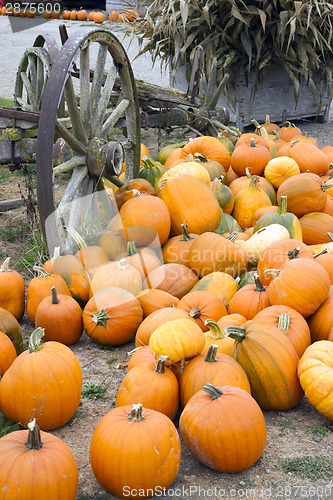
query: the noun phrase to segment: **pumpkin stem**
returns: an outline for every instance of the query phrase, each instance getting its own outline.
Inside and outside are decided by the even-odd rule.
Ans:
[[[39,327],[34,330],[30,336],[29,341],[29,353],[31,353],[36,352],[41,350],[41,346],[40,344],[41,340],[45,333],[43,328]]]
[[[225,238],[233,242],[236,240],[239,233],[240,232],[234,231],[232,232]]]
[[[287,196],[281,196],[280,202],[279,203],[278,210],[277,214],[280,216],[285,216],[287,212]]]
[[[329,253],[328,249],[326,248],[325,247],[322,251],[314,256],[314,259],[318,258],[318,257],[327,253]]]
[[[143,415],[143,408],[141,403],[137,403],[139,404],[133,404],[132,409],[128,416],[128,417],[131,421],[136,422],[142,421],[145,417]]]
[[[284,331],[284,332],[286,335],[289,328],[291,318],[286,312],[281,314],[278,317],[278,328]]]
[[[140,191],[137,189],[132,189],[133,197],[145,196],[146,195],[146,191]]]
[[[146,155],[141,158],[142,165],[141,163],[141,165],[144,169],[148,169],[148,170],[154,167],[155,165],[154,159],[147,155]]]
[[[91,314],[92,319],[96,325],[97,326],[101,325],[105,327],[106,329],[108,319],[110,319],[108,315],[105,312],[103,308],[102,310],[95,313]]]
[[[33,270],[38,272],[38,277],[46,277],[51,275],[45,271],[45,269],[40,266],[33,266]]]
[[[253,138],[250,139],[250,145],[249,143],[250,147],[256,147],[255,139]]]
[[[216,339],[221,339],[225,338],[225,336],[222,331],[220,327],[216,321],[212,319],[206,319],[204,323],[205,326],[209,326],[208,327],[210,331],[211,338]]]
[[[54,285],[51,289],[52,297],[52,304],[58,304],[59,302],[59,298],[58,300],[56,289]]]
[[[252,178],[252,176],[250,172],[250,169],[247,167],[245,171],[246,173],[246,177],[251,180]]]
[[[242,327],[232,326],[228,326],[225,330],[227,331],[228,337],[230,337],[237,341],[237,342],[241,342],[245,339],[246,335],[246,329]]]
[[[190,312],[189,311],[189,315],[191,318],[198,319],[199,319],[201,315],[201,310],[198,308],[192,308]]]
[[[9,270],[9,266],[10,258],[12,257],[7,257],[3,263],[0,268],[0,272],[8,272]]]
[[[201,162],[202,163],[208,163],[208,161],[207,157],[203,154],[199,152],[196,152],[194,155],[195,159]]]
[[[207,383],[203,388],[203,390],[209,394],[212,400],[218,399],[223,393],[221,390],[212,384],[211,383]]]
[[[238,138],[239,137],[243,134],[240,131],[234,127],[232,127],[232,128],[222,124],[219,124],[219,129],[222,133],[223,135],[223,132],[226,132]]]
[[[128,256],[133,256],[131,255],[139,254],[139,252],[136,246],[134,241],[132,242],[128,242],[127,245],[127,252]],[[126,259],[125,260],[126,262]]]
[[[273,140],[275,141],[279,141],[280,139],[280,137],[277,131],[275,130],[271,131],[274,133],[272,134],[276,136],[275,137]]]
[[[264,274],[270,274],[276,277],[279,274],[281,270],[273,269],[268,269],[264,271]]]
[[[260,179],[259,176],[252,176],[248,187],[249,190],[258,190],[259,188]]]
[[[188,227],[187,222],[186,220],[181,226],[183,231],[182,238],[181,236],[180,241],[189,241],[194,239],[195,238],[191,237],[188,231]]]
[[[129,266],[127,262],[126,263],[126,258],[123,258],[121,259],[117,262],[116,267],[119,269],[125,269],[129,268]]]
[[[83,248],[87,248],[87,245],[82,237],[75,229],[71,227],[67,227],[66,229],[67,231],[73,239],[78,246],[81,251]]]
[[[213,363],[218,361],[216,357],[218,349],[218,346],[215,344],[211,344],[208,350],[204,361],[207,362]]]
[[[255,287],[254,291],[259,292],[265,292],[266,290],[266,289],[261,282],[259,277],[257,273],[255,273],[253,277],[255,282],[256,287]]]
[[[293,259],[297,258],[298,255],[301,250],[300,246],[298,246],[293,249],[289,251],[288,252],[288,257],[289,259]]]
[[[155,367],[155,372],[161,374],[165,373],[165,362],[167,358],[168,360],[168,356],[160,356],[157,362],[156,369]]]
[[[27,424],[28,430],[28,437],[26,442],[25,445],[28,449],[33,449],[38,450],[42,448],[43,444],[41,440],[41,437],[40,430],[37,424],[35,419],[32,420],[32,421]]]
[[[188,154],[185,159],[184,162],[193,162],[194,160],[194,158],[192,154]]]
[[[54,248],[54,251],[53,255],[52,260],[56,259],[60,257],[60,246]]]
[[[330,184],[322,184],[321,186],[321,190],[323,190],[324,191],[329,189],[333,187],[333,184],[329,183]]]

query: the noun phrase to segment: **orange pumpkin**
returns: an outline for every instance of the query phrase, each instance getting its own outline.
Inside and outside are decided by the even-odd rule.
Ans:
[[[22,319],[25,309],[25,285],[23,277],[16,271],[9,268],[10,257],[8,257],[0,267],[0,306],[13,314],[15,318],[19,321]]]
[[[330,277],[331,283],[332,286],[333,284],[333,254],[331,253],[322,253],[324,254],[320,254],[316,257],[316,262],[320,263],[326,270],[328,273]]]
[[[70,11],[68,10],[64,10],[62,13],[62,18],[66,20],[70,19]]]
[[[94,15],[95,17],[96,12],[93,11],[89,13],[88,17],[89,21],[93,21],[94,19]]]
[[[230,314],[239,314],[249,320],[253,319],[256,314],[270,305],[268,291],[262,284],[257,274],[254,275],[255,284],[250,284],[246,285],[237,291],[230,301],[228,312]]]
[[[183,234],[183,229],[182,224],[186,221],[189,233],[201,234],[207,231],[214,231],[219,225],[221,218],[221,211],[218,202],[209,187],[191,175],[184,174],[175,178],[168,180],[162,189],[159,197],[164,201],[170,213],[172,230],[174,235]]]
[[[200,391],[208,383],[220,385],[222,380],[224,385],[238,387],[251,394],[250,385],[247,376],[242,368],[232,357],[222,353],[218,353],[218,346],[213,344],[209,348],[207,354],[201,354],[191,359],[186,365],[180,379],[179,391],[181,408],[184,408],[193,395]]]
[[[200,153],[205,156],[209,160],[215,160],[223,166],[225,170],[228,170],[230,163],[230,155],[228,149],[216,137],[206,136],[200,136],[187,143],[181,150],[181,158],[186,158],[188,154],[192,154],[194,158],[196,153]]]
[[[231,356],[233,347],[235,343],[234,339],[228,337],[225,328],[229,326],[242,326],[247,320],[246,318],[238,314],[229,314],[222,317],[216,322],[213,320],[209,319],[205,321],[206,327],[208,325],[209,331],[205,332],[205,346],[203,350],[202,349],[202,354],[207,353],[210,346],[214,344],[218,346],[217,352],[225,354]]]
[[[237,292],[238,286],[237,281],[233,277],[228,274],[224,272],[217,271],[208,274],[199,280],[196,285],[192,289],[192,291],[201,290],[207,291],[216,297],[222,300],[225,306],[228,307],[232,296]]]
[[[278,156],[278,157],[271,159],[267,164],[265,168],[264,173],[265,178],[271,182],[274,187],[278,189],[283,182],[287,179],[291,177],[300,173],[300,169],[298,165],[294,159],[287,156]]]
[[[327,298],[330,287],[330,279],[326,270],[318,263],[314,260],[301,258],[287,261],[284,265],[281,270],[273,272],[276,276],[268,287],[269,299],[272,305],[285,305],[291,307],[307,318],[316,311]]]
[[[81,21],[87,20],[88,15],[87,14],[86,10],[82,10],[82,9],[77,12],[77,19]]]
[[[171,420],[162,413],[144,408],[140,402],[132,407],[128,405],[112,409],[98,424],[92,437],[90,448],[90,461],[93,472],[98,482],[108,491],[118,496],[124,496],[124,492],[128,488],[132,498],[140,498],[154,495],[154,493],[167,488],[175,478],[179,469],[181,454],[181,446],[177,430]],[[129,459],[129,450],[132,455]]]
[[[219,471],[230,473],[240,472],[250,467],[257,461],[264,449],[266,441],[266,426],[264,417],[260,408],[252,396],[245,391],[236,387],[222,385],[218,388],[211,384],[207,384],[204,388],[192,397],[181,414],[179,425],[181,434],[187,447],[195,457],[206,465]],[[244,455],[244,442],[248,443],[245,448],[249,451]]]
[[[109,16],[109,20],[113,21],[117,21],[119,19],[118,14],[115,10],[114,10],[110,12]]]
[[[114,195],[115,200],[118,210],[120,210],[123,204],[127,201],[135,197],[142,195],[146,195],[155,196],[156,192],[152,185],[148,181],[144,179],[138,178],[140,179],[134,179],[130,181],[126,184],[117,190]]]
[[[263,146],[256,144],[255,138],[251,138],[249,145],[245,142],[236,147],[231,156],[230,164],[234,172],[239,175],[242,176],[246,174],[246,169],[248,168],[252,175],[262,175],[267,164],[271,159],[271,155],[267,148]]]
[[[330,162],[331,163],[333,163],[333,146],[326,146],[322,148],[321,147],[321,151],[326,155]]]
[[[151,363],[142,363],[132,368],[126,375],[118,389],[115,404],[116,407],[124,406],[129,404],[133,404],[137,401],[142,401],[144,407],[164,414],[173,420],[177,412],[179,399],[179,388],[177,379],[171,369],[165,366],[165,360],[162,356],[157,362],[156,366]]]
[[[233,215],[242,229],[245,229],[254,226],[254,213],[260,208],[264,206],[269,206],[272,204],[270,199],[267,194],[259,189],[259,179],[257,176],[253,176],[247,189],[240,190],[235,197],[234,204]]]
[[[72,10],[70,13],[69,19],[70,18],[72,20],[76,20],[77,18],[77,12],[76,10]]]
[[[205,324],[205,319],[210,319],[217,320],[228,314],[228,313],[222,300],[218,298],[206,291],[192,291],[185,295],[180,301],[177,307],[186,311],[189,315],[200,327],[205,333],[209,328]]]
[[[177,297],[175,297],[167,292],[159,289],[147,289],[141,291],[136,297],[139,301],[143,310],[143,317],[145,318],[157,310],[168,307],[177,307],[179,300]]]
[[[127,241],[134,241],[137,246],[147,246],[154,242],[162,245],[167,241],[170,231],[171,222],[168,207],[163,200],[154,196],[142,195],[129,200],[121,207],[120,212],[121,221],[125,231]]]
[[[327,233],[333,232],[333,217],[325,213],[317,212],[309,212],[299,219],[301,225],[304,243],[308,245],[315,245],[323,243],[327,243],[331,241],[331,240]]]
[[[198,235],[193,233],[188,233],[188,227],[186,222],[182,223],[183,233],[184,234],[170,238],[164,245],[162,249],[162,254],[164,263],[176,263],[186,265],[188,265],[188,256],[190,248],[194,240]]]
[[[95,16],[94,14],[94,19],[93,19],[95,23],[100,24],[104,22],[105,18],[103,13],[101,12],[96,12]]]
[[[14,345],[9,337],[4,332],[0,331],[0,376],[1,378],[11,365],[16,358],[17,354]]]
[[[279,150],[278,156],[288,156],[296,161],[301,173],[308,172],[313,173],[319,175],[325,175],[328,171],[330,167],[330,163],[326,155],[315,145],[311,143],[302,141],[295,141],[293,140],[290,144],[289,151],[286,152],[284,148]]]
[[[83,267],[80,260],[72,255],[65,255],[54,260],[53,265],[55,274],[61,276],[68,286],[70,292],[73,297],[81,306],[85,305],[89,297],[90,285],[90,279],[87,273]],[[63,293],[59,287],[54,283],[59,293]]]
[[[290,307],[282,305],[274,305],[266,308],[259,312],[253,319],[256,321],[268,323],[280,329],[286,335],[293,345],[299,358],[302,356],[305,350],[311,343],[311,339],[309,327],[302,315]]]
[[[326,299],[310,318],[308,319],[308,323],[310,330],[311,335],[312,343],[322,340],[327,340],[331,329],[333,326],[333,291],[332,287],[331,287]]]
[[[301,134],[301,130],[293,124],[290,122],[285,122],[286,126],[283,124],[279,127],[278,132],[280,139],[284,140],[286,142],[291,141],[292,139],[295,135],[299,135]]]
[[[20,354],[22,350],[22,334],[20,326],[18,322],[11,312],[7,310],[0,307],[0,331],[7,335],[14,345],[16,350],[17,354]]]
[[[104,249],[110,261],[117,260],[121,256],[122,256],[126,253],[127,247],[126,241],[124,240],[123,236],[119,230],[112,231],[111,230],[106,232],[100,237],[98,241],[98,245],[103,249]]]
[[[197,282],[198,278],[194,272],[186,266],[179,264],[165,264],[153,270],[147,277],[143,286],[145,288],[156,288],[163,290],[180,299],[190,291]]]
[[[43,328],[37,328],[31,335],[29,341],[29,349],[21,353],[6,372],[0,382],[0,409],[7,419],[13,422],[18,422],[22,425],[27,425],[33,414],[40,428],[47,430],[55,429],[67,423],[77,410],[81,398],[82,374],[80,363],[72,351],[66,346],[58,342],[47,342],[40,344],[43,333]]]
[[[137,248],[134,242],[129,242],[127,245],[127,252],[126,263],[133,267],[139,271],[142,279],[145,279],[149,273],[161,265],[161,261],[155,251],[149,247],[145,247],[138,249]]]
[[[143,347],[138,347],[127,353],[131,356],[129,362],[128,361],[127,371],[130,371],[133,367],[143,363],[147,364],[148,363],[155,368],[156,366],[156,362],[154,358],[151,350],[149,346],[148,345]]]
[[[251,182],[253,177],[250,173],[248,169],[247,170],[246,176],[239,177],[232,182],[229,186],[235,198],[240,190],[248,188]],[[258,185],[258,189],[264,191],[269,197],[273,206],[276,202],[276,195],[275,190],[272,184],[268,180],[263,177],[259,177]]]

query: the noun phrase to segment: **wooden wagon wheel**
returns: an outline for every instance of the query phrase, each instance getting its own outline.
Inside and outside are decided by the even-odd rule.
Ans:
[[[122,45],[112,33],[103,29],[95,28],[90,31],[78,31],[64,44],[52,66],[44,94],[39,120],[36,157],[37,199],[41,222],[50,253],[59,245],[64,253],[73,251],[73,241],[65,230],[67,226],[77,228],[83,224],[98,226],[100,214],[98,203],[102,203],[105,212],[110,215],[114,214],[114,209],[103,187],[102,176],[119,183],[119,179],[113,176],[120,174],[124,154],[126,165],[126,180],[138,175],[140,156],[140,122],[136,86],[130,62]],[[56,137],[62,137],[74,152],[74,157],[53,168],[52,163],[52,154],[53,142]],[[63,171],[72,173],[64,195],[56,209],[54,197],[54,177]],[[119,119],[125,117],[126,122],[126,135],[120,141],[110,141],[110,137]],[[64,97],[67,118],[57,117],[58,105]],[[79,71],[73,71],[74,62]]]

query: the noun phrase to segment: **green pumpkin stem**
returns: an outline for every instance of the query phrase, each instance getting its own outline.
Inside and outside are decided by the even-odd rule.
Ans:
[[[141,161],[141,165],[143,168],[148,170],[154,167],[155,165],[155,161],[150,156],[146,155],[142,157]]]
[[[245,169],[246,175],[246,177],[251,180],[252,178],[252,176],[250,172],[250,170],[248,167]]]
[[[191,318],[198,319],[199,319],[201,315],[201,310],[198,308],[192,308],[190,312],[189,311],[189,315]]]
[[[270,274],[274,276],[275,277],[279,275],[277,274],[279,274],[281,270],[273,269],[268,269],[264,271],[265,276],[266,275]]]
[[[41,437],[40,430],[37,424],[35,419],[32,420],[32,421],[27,424],[28,430],[28,436],[27,440],[25,444],[26,447],[31,450],[31,449],[38,450],[42,448],[43,444],[41,440]]]
[[[278,210],[277,214],[280,216],[285,216],[287,212],[287,196],[281,196],[280,202],[279,203]]]
[[[216,339],[221,339],[225,338],[225,336],[222,331],[220,327],[216,321],[212,319],[206,319],[204,323],[205,326],[209,326],[208,327],[210,331],[211,338]]]
[[[218,388],[212,384],[211,383],[207,383],[203,388],[204,391],[208,393],[212,400],[218,399],[223,394],[222,390]]]
[[[290,316],[286,313],[283,313],[278,316],[278,328],[284,331],[285,334],[287,334],[290,324],[290,320],[291,320]]]
[[[204,361],[207,362],[213,363],[218,361],[216,355],[217,355],[218,347],[216,344],[211,344],[208,350]]]
[[[131,255],[139,254],[139,252],[136,246],[134,241],[132,242],[128,242],[127,245],[127,252],[128,256],[133,256]]]
[[[315,259],[322,255],[329,253],[328,249],[326,248],[324,248],[321,252],[315,255],[314,258]]]
[[[79,248],[80,250],[84,248],[87,248],[87,245],[82,237],[75,229],[71,227],[67,227],[66,230],[70,235],[73,239]]]
[[[232,232],[225,238],[233,242],[236,240],[239,233],[240,232],[234,231]]]
[[[165,362],[167,358],[168,360],[168,356],[160,356],[157,362],[156,369],[155,367],[155,372],[161,374],[165,373]]]
[[[248,188],[250,190],[258,190],[259,188],[260,179],[259,176],[258,176],[254,175],[256,176],[251,176],[251,179]]]
[[[227,331],[228,337],[230,337],[238,342],[242,342],[245,338],[246,336],[246,329],[242,327],[238,326],[228,326],[225,330]]]
[[[273,130],[273,135],[275,135],[275,138],[272,140],[276,141],[279,141],[280,139],[280,137],[277,131],[275,130]]]
[[[257,273],[255,273],[254,276],[253,276],[256,287],[255,287],[254,291],[259,292],[265,292],[266,290],[266,289],[261,282],[259,277]]]
[[[193,162],[194,160],[194,156],[192,154],[188,154],[185,159],[184,162]]]
[[[52,304],[58,304],[59,302],[59,301],[56,290],[56,289],[54,285],[51,289],[52,297]]]
[[[249,143],[250,147],[257,147],[256,142],[255,144],[255,139],[252,137],[250,140],[250,145]]]
[[[194,239],[195,238],[191,237],[188,231],[188,227],[187,222],[186,220],[185,223],[181,224],[181,226],[183,231],[182,238],[181,236],[180,241],[189,241]]]
[[[261,130],[260,132],[261,126],[257,120],[253,119],[252,118],[251,122],[255,127],[257,131],[258,135],[261,135]]]
[[[201,162],[202,163],[208,163],[208,159],[207,158],[204,154],[197,152],[194,155],[195,159]]]
[[[29,338],[29,353],[33,353],[41,350],[41,346],[40,344],[41,340],[45,333],[44,328],[38,327],[32,333]]]
[[[289,251],[288,252],[288,257],[289,259],[293,259],[297,258],[298,255],[301,250],[300,246],[298,246],[293,249]]]
[[[7,257],[3,263],[0,268],[0,272],[8,272],[9,270],[9,266],[10,258],[12,257]]]
[[[128,262],[127,264],[126,258],[123,258],[121,259],[117,262],[116,267],[119,269],[125,269],[129,267]]]
[[[139,404],[133,404],[132,409],[128,416],[129,420],[136,422],[142,421],[145,417],[143,415],[143,408],[141,403],[137,403]]]
[[[110,319],[110,318],[105,312],[103,308],[102,310],[95,313],[91,314],[92,319],[96,325],[97,326],[101,325],[106,328],[108,319]]]
[[[241,136],[242,134],[239,130],[234,127],[229,127],[225,125],[221,124],[219,124],[219,130],[226,132],[233,136],[237,137],[237,138]]]
[[[329,183],[330,184],[322,184],[321,186],[321,190],[325,191],[333,187],[333,184]]]

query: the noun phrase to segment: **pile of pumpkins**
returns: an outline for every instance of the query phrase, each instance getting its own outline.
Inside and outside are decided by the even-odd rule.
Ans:
[[[117,392],[115,408],[100,420],[92,437],[90,455],[92,470],[102,487],[119,496],[148,497],[171,484],[180,468],[180,438],[173,421],[179,413],[179,431],[190,452],[205,465],[223,472],[239,472],[252,466],[259,458],[266,444],[266,426],[262,409],[284,412],[294,407],[304,395],[318,411],[333,421],[333,180],[330,175],[333,147],[319,149],[313,138],[303,136],[293,124],[280,127],[267,123],[244,135],[229,127],[217,137],[200,136],[182,144],[170,145],[160,151],[158,160],[153,160],[143,144],[140,176],[119,188],[104,181],[116,211],[106,231],[89,247],[75,230],[68,228],[79,249],[75,255],[59,255],[59,248],[43,266],[35,266],[37,276],[29,282],[26,298],[23,278],[5,261],[0,270],[0,370],[0,410],[9,419],[29,427],[0,439],[0,489],[9,482],[13,492],[19,479],[6,463],[7,455],[27,446],[35,450],[49,447],[47,431],[66,424],[79,406],[82,378],[81,366],[69,346],[78,342],[84,330],[94,343],[118,346],[135,338],[135,348],[128,364],[128,370]],[[76,498],[77,472],[71,451],[60,441],[67,469],[57,470],[63,488],[71,491],[66,498]],[[19,323],[25,311],[36,328],[24,353]]]

